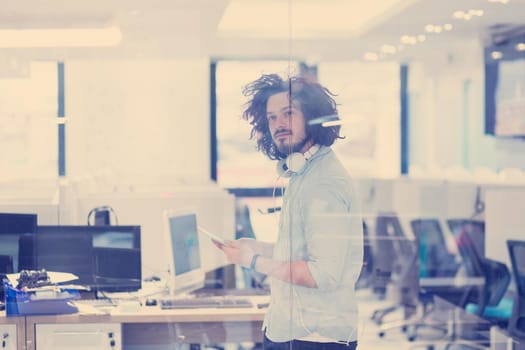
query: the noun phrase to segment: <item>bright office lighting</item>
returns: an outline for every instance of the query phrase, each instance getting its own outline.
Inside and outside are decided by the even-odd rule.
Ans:
[[[525,43],[518,43],[517,45],[516,43],[515,49],[518,51],[525,51]]]
[[[452,15],[453,18],[460,19],[467,21],[471,20],[474,17],[480,17],[484,15],[484,11],[481,9],[469,9],[468,11],[456,10]]]
[[[484,15],[484,11],[481,9],[471,9],[473,10],[469,10],[469,13],[475,16],[476,16],[480,17]]]
[[[373,52],[366,52],[363,57],[364,57],[365,60],[370,61],[377,61],[379,57],[378,54],[377,54]]]
[[[355,35],[367,28],[386,19],[412,2],[414,0],[371,0],[367,1],[353,0],[326,0],[322,1],[300,0],[231,0],[218,26],[218,35],[224,37],[250,37],[283,39],[294,38],[346,37]]]
[[[497,60],[502,58],[503,57],[503,53],[499,51],[492,51],[491,54],[492,59]]]
[[[411,45],[416,45],[418,40],[416,36],[403,35],[400,39],[400,41],[402,44]]]
[[[388,54],[392,54],[396,53],[397,49],[395,46],[391,45],[384,44],[386,45],[382,45],[381,50],[382,53]]]
[[[453,12],[453,17],[457,19],[463,19],[465,15],[465,12],[460,10]]]
[[[122,38],[121,30],[117,27],[108,27],[106,28],[81,28],[47,29],[0,29],[0,48],[33,48],[56,47],[92,47],[115,46],[119,44]]]

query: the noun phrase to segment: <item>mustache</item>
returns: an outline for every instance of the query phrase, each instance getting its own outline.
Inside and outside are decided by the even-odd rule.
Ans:
[[[279,129],[274,132],[274,137],[276,137],[280,134],[284,133],[293,134],[291,129]]]

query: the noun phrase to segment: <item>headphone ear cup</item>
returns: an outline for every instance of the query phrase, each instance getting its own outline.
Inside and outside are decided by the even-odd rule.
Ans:
[[[295,173],[299,172],[302,170],[306,163],[306,159],[304,155],[300,153],[291,153],[286,159],[286,165],[290,172]]]
[[[279,160],[277,164],[277,172],[280,177],[289,177],[293,174],[301,171],[306,163],[306,159],[303,154],[296,152],[296,153],[289,154],[287,158]]]

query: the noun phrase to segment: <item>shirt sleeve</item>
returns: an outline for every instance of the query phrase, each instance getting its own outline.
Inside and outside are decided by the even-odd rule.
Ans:
[[[360,255],[351,253],[358,247],[362,247],[362,223],[360,214],[352,208],[352,195],[346,186],[338,186],[332,183],[313,187],[304,195],[303,209],[304,231],[307,249],[308,259],[307,263],[311,273],[320,290],[329,290],[334,289],[341,285],[356,282],[347,280],[348,270],[354,264],[357,269],[363,261],[356,261]]]

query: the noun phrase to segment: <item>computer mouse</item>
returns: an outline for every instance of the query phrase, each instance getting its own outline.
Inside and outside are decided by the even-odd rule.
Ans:
[[[147,306],[156,306],[157,304],[157,300],[155,299],[146,299],[145,304]]]
[[[161,278],[157,276],[152,276],[145,278],[144,281],[147,282],[156,282],[161,281]]]

